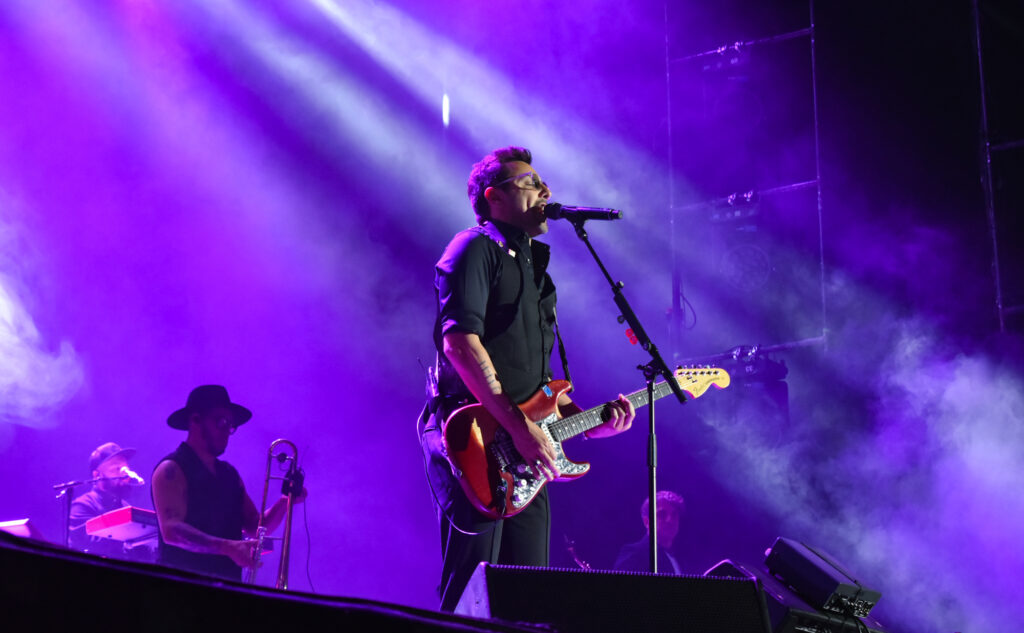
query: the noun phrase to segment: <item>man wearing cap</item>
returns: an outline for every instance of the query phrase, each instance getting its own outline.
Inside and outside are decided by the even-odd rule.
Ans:
[[[253,541],[242,540],[244,536],[255,537],[260,513],[248,494],[236,469],[218,458],[226,449],[230,435],[253,416],[250,410],[230,401],[226,388],[218,385],[204,385],[191,390],[185,407],[172,413],[167,421],[172,428],[189,432],[186,440],[174,451],[159,462],[153,474],[152,493],[160,529],[158,562],[168,566],[239,581],[243,567],[252,567],[255,563]],[[263,523],[269,533],[284,519],[287,498],[282,495],[265,513]],[[294,502],[302,502],[306,496],[304,489]]]
[[[74,499],[71,506],[69,521],[71,546],[98,555],[126,558],[122,541],[90,537],[86,534],[84,525],[87,520],[130,504],[125,499],[128,495],[132,486],[138,482],[137,476],[130,469],[128,460],[136,453],[134,448],[122,448],[114,442],[108,442],[96,448],[91,454],[89,464],[91,476],[94,480],[92,490]]]

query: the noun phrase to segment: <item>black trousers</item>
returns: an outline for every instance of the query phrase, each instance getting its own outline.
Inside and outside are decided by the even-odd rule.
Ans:
[[[473,572],[480,562],[539,567],[548,567],[550,554],[550,506],[546,486],[526,509],[512,518],[494,521],[480,514],[470,503],[452,473],[451,466],[445,455],[443,441],[438,427],[425,411],[421,418],[419,431],[429,485],[433,495],[440,528],[442,559],[442,577],[438,588],[441,611],[453,612]]]

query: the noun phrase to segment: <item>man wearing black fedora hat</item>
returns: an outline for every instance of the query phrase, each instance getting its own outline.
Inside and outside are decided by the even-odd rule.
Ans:
[[[253,416],[250,410],[231,401],[225,388],[219,385],[204,385],[191,390],[185,406],[168,416],[168,425],[175,429],[188,431],[187,439],[174,451],[159,462],[153,474],[152,495],[160,526],[159,562],[169,566],[240,581],[242,568],[255,566],[254,541],[244,540],[244,536],[255,536],[259,520],[259,512],[248,494],[236,469],[218,458],[226,449],[230,435]],[[287,498],[283,496],[267,509],[262,523],[270,532],[284,519]],[[301,502],[305,496],[304,489],[295,502]]]

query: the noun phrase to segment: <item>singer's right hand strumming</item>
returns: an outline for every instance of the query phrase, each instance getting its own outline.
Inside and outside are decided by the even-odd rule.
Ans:
[[[475,333],[449,332],[443,338],[445,354],[470,391],[488,410],[510,435],[517,450],[538,477],[553,480],[560,474],[557,467],[555,449],[538,425],[529,420],[519,407],[504,392],[495,372],[490,356]]]

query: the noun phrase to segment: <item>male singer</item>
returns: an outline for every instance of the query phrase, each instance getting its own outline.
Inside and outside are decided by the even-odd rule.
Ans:
[[[513,439],[514,445],[536,476],[552,480],[558,476],[554,448],[537,425],[517,407],[553,378],[548,362],[555,337],[555,287],[547,271],[550,247],[533,239],[548,230],[544,208],[552,192],[533,167],[531,152],[518,146],[494,150],[473,167],[468,182],[468,194],[479,225],[456,234],[434,268],[438,312],[433,335],[438,354],[437,395],[428,402],[418,428],[427,466],[428,480],[438,509],[443,555],[442,581],[439,589],[442,611],[453,611],[473,571],[480,561],[543,567],[549,564],[550,509],[546,487],[524,511],[509,519],[491,521],[473,508],[459,485],[446,458],[440,430],[447,417],[457,406],[474,401],[481,403]],[[606,423],[588,431],[588,437],[608,437],[630,428],[634,415],[632,404],[623,396],[605,406]],[[562,415],[581,411],[565,394],[557,402]]]

